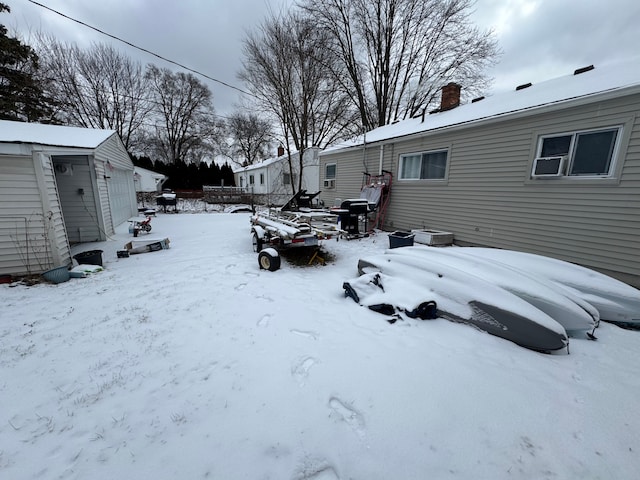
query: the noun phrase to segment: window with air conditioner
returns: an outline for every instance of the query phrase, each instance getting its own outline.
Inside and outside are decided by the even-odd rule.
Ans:
[[[537,155],[533,162],[532,177],[537,178],[566,176],[571,177],[595,177],[606,178],[612,175],[618,143],[621,136],[622,127],[612,127],[595,130],[581,131],[562,134],[542,136],[539,141]]]
[[[553,156],[549,157],[539,157],[535,159],[534,164],[533,175],[537,177],[544,176],[561,176],[564,172],[565,156]]]
[[[336,163],[329,163],[325,165],[325,177],[323,183],[323,187],[327,189],[331,189],[335,188],[336,170]]]

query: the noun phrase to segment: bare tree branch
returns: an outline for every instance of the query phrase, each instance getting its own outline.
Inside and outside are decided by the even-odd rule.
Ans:
[[[469,16],[475,0],[300,0],[301,9],[330,35],[327,45],[340,59],[341,68],[332,70],[338,84],[350,97],[357,107],[364,127],[369,129],[417,114],[434,102],[440,87],[451,81],[464,85],[467,94],[474,94],[487,86],[488,79],[483,71],[500,55],[491,31],[483,32],[472,26]]]

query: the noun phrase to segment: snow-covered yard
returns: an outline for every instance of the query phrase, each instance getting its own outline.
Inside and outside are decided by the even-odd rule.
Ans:
[[[119,259],[115,255],[131,237],[124,224],[110,241],[82,246],[80,251],[102,248],[106,271],[57,285],[0,285],[0,479],[316,479],[562,479],[640,479],[640,333],[603,323],[597,331],[598,342],[571,338],[571,352],[550,355],[533,352],[470,327],[441,320],[403,320],[391,325],[381,316],[345,298],[341,283],[356,276],[357,258],[389,247],[384,233],[363,240],[324,243],[335,259],[325,266],[295,267],[285,263],[277,273],[259,270],[249,233],[249,213],[161,215],[153,219],[151,236],[171,238],[171,249]]]

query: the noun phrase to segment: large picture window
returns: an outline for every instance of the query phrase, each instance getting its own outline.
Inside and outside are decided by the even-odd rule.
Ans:
[[[399,167],[399,179],[444,179],[446,174],[446,170],[448,153],[447,150],[439,150],[435,151],[425,152],[420,153],[401,155]]]
[[[548,175],[561,176],[575,176],[606,177],[611,175],[616,147],[621,131],[621,127],[603,129],[544,136],[540,138],[537,157],[534,163],[533,176],[544,176]],[[542,167],[545,163],[549,165],[557,165],[557,170],[550,173]],[[561,160],[552,162],[556,158]]]

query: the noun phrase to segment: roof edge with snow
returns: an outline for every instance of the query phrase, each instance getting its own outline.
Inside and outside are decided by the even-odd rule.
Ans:
[[[331,154],[376,143],[383,143],[401,138],[456,128],[462,128],[468,125],[500,120],[519,115],[526,115],[543,110],[599,100],[606,96],[623,96],[640,92],[640,65],[636,62],[592,68],[579,69],[573,74],[535,84],[521,86],[514,90],[497,94],[445,111],[419,116],[373,129],[364,135],[325,149],[320,155]]]
[[[94,149],[97,148],[112,136],[117,134],[115,130],[94,129],[88,128],[20,122],[4,120],[0,120],[0,143],[30,144],[54,147]]]

